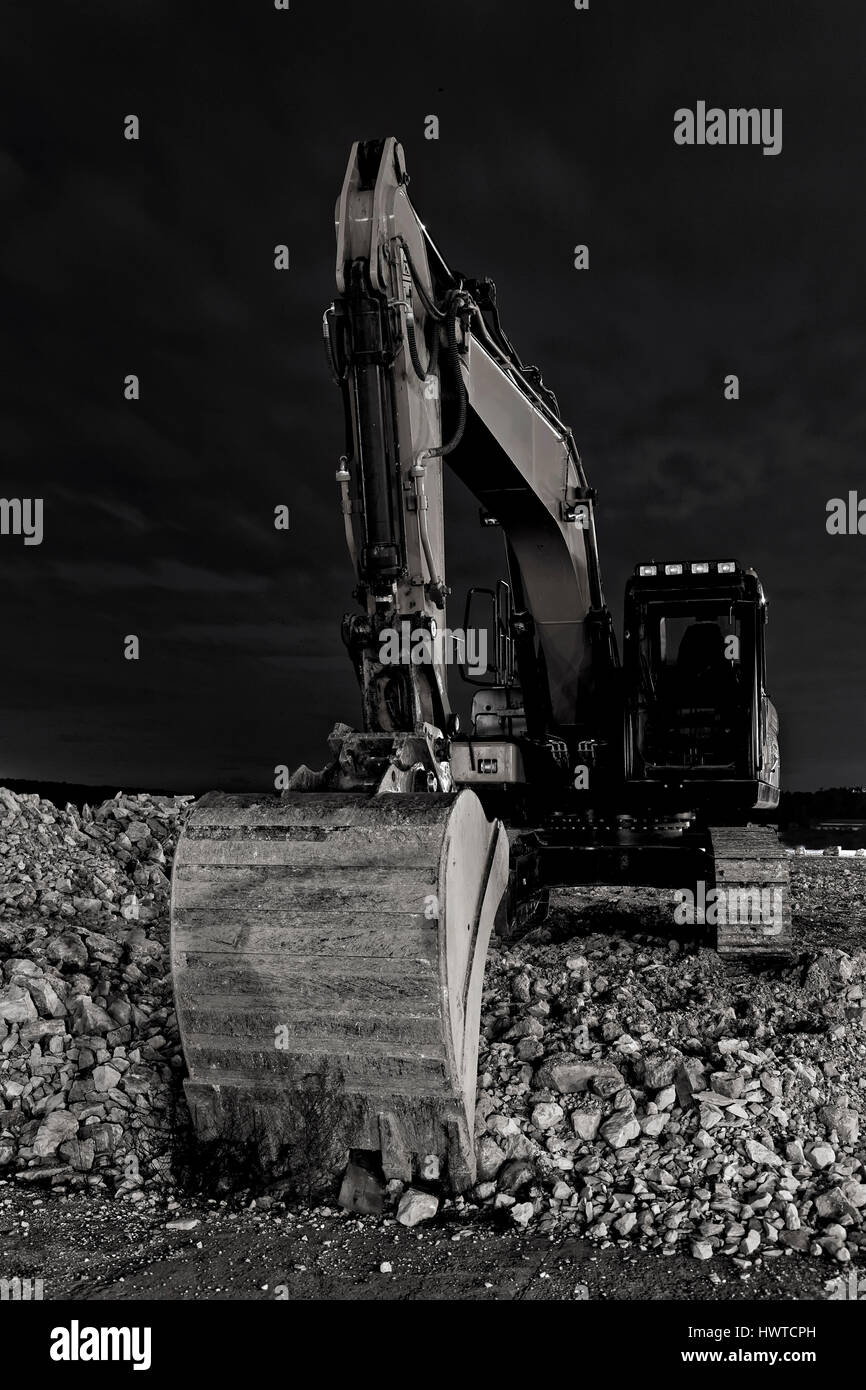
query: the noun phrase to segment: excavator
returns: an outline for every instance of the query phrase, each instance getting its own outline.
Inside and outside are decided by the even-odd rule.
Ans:
[[[791,949],[786,860],[772,827],[758,822],[779,799],[778,717],[765,689],[767,601],[757,573],[725,557],[640,562],[626,587],[622,659],[601,584],[594,492],[573,438],[537,368],[523,362],[501,326],[494,284],[452,271],[411,204],[403,147],[389,137],[354,144],[336,207],[336,296],[322,319],[327,362],[342,399],[347,445],[335,473],[358,609],[344,617],[341,633],[361,689],[361,726],[335,725],[324,770],[297,769],[287,789],[259,795],[210,793],[195,804],[179,840],[172,874],[171,948],[177,1010],[188,1074],[186,1096],[200,1137],[255,1132],[275,1154],[326,1100],[334,1155],[365,1154],[388,1180],[409,1181],[425,1165],[458,1193],[475,1181],[473,1126],[483,976],[491,932],[508,937],[543,918],[551,890],[589,884],[635,884],[677,889],[694,925],[727,957],[765,962]],[[478,501],[481,524],[503,532],[505,573],[490,588],[470,590],[456,644],[447,645],[443,475],[446,464]],[[454,666],[474,690],[465,731],[448,692]]]

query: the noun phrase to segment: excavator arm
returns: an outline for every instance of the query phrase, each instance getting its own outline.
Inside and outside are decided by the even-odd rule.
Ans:
[[[523,366],[501,329],[492,282],[468,280],[449,269],[411,205],[402,147],[391,138],[354,145],[337,209],[337,298],[325,317],[327,352],[344,397],[348,446],[338,472],[348,541],[366,613],[343,624],[363,692],[365,728],[418,730],[423,719],[442,727],[449,713],[446,673],[440,659],[395,669],[380,662],[382,632],[409,620],[414,627],[444,621],[446,596],[442,495],[443,458],[504,530],[514,605],[512,628],[529,729],[535,735],[587,736],[598,677],[617,664],[614,639],[599,572],[594,499],[572,436],[536,370]]]

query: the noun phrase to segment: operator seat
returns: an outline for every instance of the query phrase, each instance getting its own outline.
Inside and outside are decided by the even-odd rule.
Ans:
[[[721,627],[713,621],[703,621],[686,628],[680,643],[675,670],[676,703],[681,707],[689,705],[707,708],[711,707],[720,712],[736,702],[738,691],[738,674],[735,663],[725,656],[725,637]]]

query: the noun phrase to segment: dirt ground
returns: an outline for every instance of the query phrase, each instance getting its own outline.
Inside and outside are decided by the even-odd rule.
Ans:
[[[681,1256],[666,1257],[620,1250],[599,1251],[580,1239],[525,1236],[490,1221],[440,1218],[423,1229],[408,1232],[395,1223],[350,1217],[331,1208],[288,1218],[248,1209],[241,1211],[184,1205],[180,1219],[199,1219],[193,1230],[166,1230],[166,1222],[179,1216],[86,1197],[40,1197],[0,1183],[0,1266],[8,1276],[43,1278],[45,1299],[106,1300],[170,1299],[247,1300],[655,1300],[826,1300],[825,1282],[838,1271],[824,1262],[787,1255],[767,1260],[744,1279],[731,1260],[719,1258],[710,1265]]]
[[[445,1211],[419,1229],[407,1230],[394,1221],[352,1216],[333,1207],[294,1211],[253,1204],[245,1207],[181,1198],[179,1206],[167,1210],[164,1199],[150,1196],[139,1202],[96,1195],[51,1193],[9,1178],[0,1181],[0,1270],[4,1278],[42,1278],[45,1300],[274,1300],[325,1300],[768,1301],[827,1300],[827,1282],[843,1272],[834,1262],[787,1252],[756,1259],[748,1273],[721,1255],[709,1261],[619,1247],[604,1250],[572,1235],[531,1235],[515,1230],[506,1213]],[[848,949],[862,948],[866,879],[860,864],[840,882],[839,865],[801,861],[794,876],[796,950],[803,951],[831,944]],[[608,905],[613,930],[644,924],[647,906],[639,893]],[[595,927],[606,914],[591,894],[586,907]],[[188,1229],[167,1229],[180,1219]]]

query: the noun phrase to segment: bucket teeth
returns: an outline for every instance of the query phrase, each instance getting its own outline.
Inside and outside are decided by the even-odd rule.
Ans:
[[[474,1182],[473,1121],[481,993],[488,938],[507,877],[508,840],[499,822],[490,823],[472,791],[446,795],[295,794],[263,797],[211,794],[196,805],[177,846],[172,887],[171,949],[178,1017],[188,1071],[186,1094],[201,1138],[255,1143],[276,1172],[302,1153],[306,1173],[315,1162],[323,1173],[342,1164],[350,1150],[378,1150],[386,1177],[410,1178],[426,1155],[438,1155],[454,1191]]]

